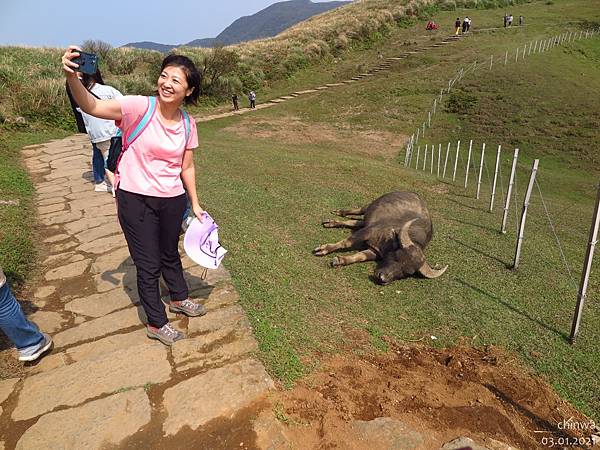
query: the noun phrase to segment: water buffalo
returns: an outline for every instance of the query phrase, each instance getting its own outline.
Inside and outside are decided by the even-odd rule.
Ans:
[[[350,220],[327,220],[321,224],[327,228],[349,228],[354,229],[349,237],[333,244],[322,244],[312,251],[317,256],[323,256],[341,249],[361,250],[351,255],[334,257],[331,263],[332,267],[342,266],[365,261],[378,261],[374,274],[374,279],[378,284],[385,285],[397,280],[419,273],[426,278],[436,278],[442,275],[448,267],[433,269],[425,259],[424,250],[434,234],[430,215],[425,204],[415,192],[391,192],[378,198],[368,205],[358,209],[347,209],[337,210],[332,213],[343,217],[365,215],[362,219],[356,217]]]

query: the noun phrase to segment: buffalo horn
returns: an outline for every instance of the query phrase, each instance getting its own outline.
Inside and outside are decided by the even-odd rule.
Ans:
[[[433,269],[426,260],[423,265],[419,268],[419,273],[425,277],[431,279],[436,278],[440,276],[445,272],[448,267],[447,265],[444,267],[440,269]]]
[[[400,234],[400,243],[402,247],[403,248],[407,248],[413,245],[415,245],[414,244],[409,234],[410,227],[414,221],[418,220],[415,218],[405,223],[402,228]]]

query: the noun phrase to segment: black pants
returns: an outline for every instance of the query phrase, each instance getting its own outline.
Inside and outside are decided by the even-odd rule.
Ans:
[[[183,276],[183,271],[178,246],[183,214],[186,207],[186,195],[168,198],[146,196],[125,191],[117,190],[118,218],[126,239],[131,256],[136,267],[138,294],[150,325],[159,328],[168,322],[164,306],[160,297],[159,279],[161,275],[166,283],[172,300],[178,301],[188,299],[188,288]]]

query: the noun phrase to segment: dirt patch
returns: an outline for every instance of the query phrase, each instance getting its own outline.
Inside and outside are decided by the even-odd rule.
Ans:
[[[277,416],[286,423],[285,434],[299,448],[356,448],[347,441],[353,432],[351,428],[352,421],[372,421],[378,418],[391,418],[407,424],[425,438],[421,448],[438,449],[445,443],[459,436],[466,436],[489,448],[495,448],[497,441],[522,449],[542,448],[542,437],[564,438],[568,437],[589,438],[593,431],[565,430],[559,425],[565,420],[585,424],[592,422],[565,402],[540,378],[527,373],[504,353],[496,348],[477,349],[461,346],[448,349],[434,349],[423,346],[395,347],[393,352],[362,357],[352,356],[336,357],[325,363],[322,370],[299,383],[292,391],[278,393],[273,400]]]
[[[251,136],[262,139],[274,140],[286,144],[296,144],[300,142],[333,146],[338,147],[344,151],[363,154],[391,159],[396,157],[402,145],[409,137],[382,131],[341,129],[328,125],[304,122],[298,117],[275,118],[267,120],[263,118],[251,117],[233,126],[225,128],[225,131],[244,137]]]

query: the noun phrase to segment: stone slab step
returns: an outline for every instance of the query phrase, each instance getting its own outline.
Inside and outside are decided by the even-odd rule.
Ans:
[[[77,450],[81,449],[92,450],[101,449],[114,446],[150,422],[151,416],[151,407],[150,402],[143,389],[136,389],[131,391],[115,394],[102,399],[90,402],[82,406],[68,409],[44,415],[32,426],[27,430],[18,442],[16,448],[20,450],[45,448],[52,449]]]
[[[159,383],[170,379],[171,367],[167,359],[167,350],[161,343],[150,343],[127,348],[90,361],[86,360],[26,378],[18,399],[18,403],[12,414],[13,420],[23,420],[32,418],[50,411],[60,406],[75,406],[95,397],[122,389],[144,385],[148,383]]]
[[[163,403],[167,416],[163,423],[163,431],[165,435],[174,435],[186,426],[193,431],[212,420],[221,417],[230,417],[242,408],[250,404],[274,388],[274,384],[262,365],[254,359],[247,359],[242,361],[209,371],[181,382],[173,387],[169,388],[164,392]]]

